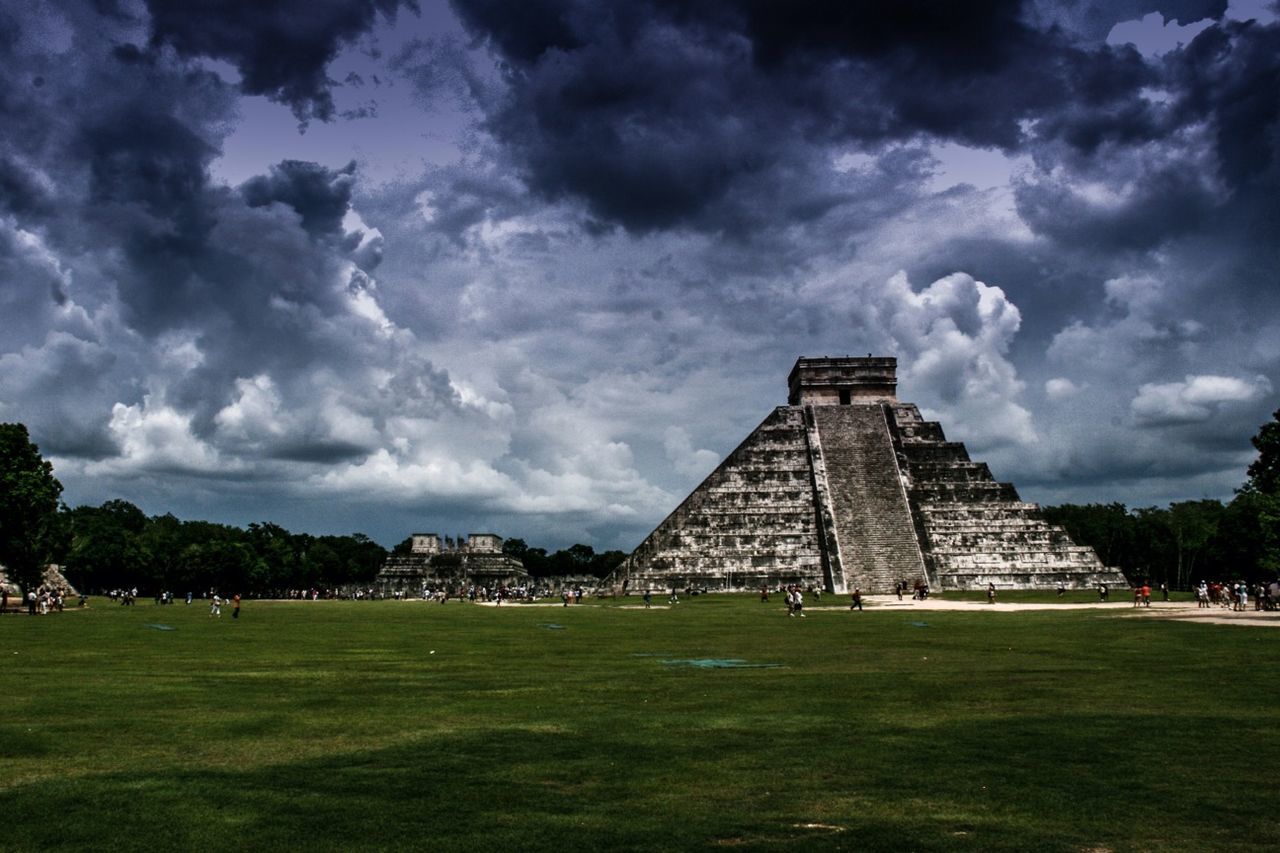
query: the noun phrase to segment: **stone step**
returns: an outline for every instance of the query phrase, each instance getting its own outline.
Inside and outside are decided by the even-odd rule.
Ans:
[[[906,498],[903,492],[885,410],[880,405],[814,406],[810,411],[831,502],[829,510],[845,587],[860,586],[865,589],[887,589],[900,578],[923,576],[923,562]]]
[[[957,503],[998,502],[1019,502],[1019,496],[1012,484],[1006,483],[992,482],[988,483],[912,483],[911,496],[923,502],[936,502],[949,501]]]

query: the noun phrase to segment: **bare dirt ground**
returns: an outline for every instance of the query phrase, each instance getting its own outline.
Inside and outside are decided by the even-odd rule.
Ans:
[[[1153,601],[1149,607],[1133,607],[1132,601],[1124,598],[1107,602],[1073,603],[1013,603],[996,601],[993,605],[982,601],[963,601],[934,597],[921,601],[904,598],[901,602],[894,596],[864,596],[864,607],[871,609],[899,609],[905,612],[936,610],[963,611],[1014,612],[1041,610],[1078,610],[1083,609],[1105,611],[1118,615],[1129,615],[1146,618],[1160,618],[1219,624],[1280,627],[1280,612],[1253,611],[1251,603],[1247,611],[1234,611],[1214,605],[1207,609],[1198,608],[1196,602],[1167,602]],[[805,609],[818,610],[848,610],[848,603],[840,606],[818,606]]]

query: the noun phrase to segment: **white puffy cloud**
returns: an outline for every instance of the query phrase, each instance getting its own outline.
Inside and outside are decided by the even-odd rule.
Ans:
[[[1082,387],[1066,377],[1055,377],[1046,381],[1044,385],[1046,396],[1052,401],[1064,400],[1076,395],[1081,391]]]
[[[245,464],[240,460],[223,458],[215,447],[201,439],[193,432],[191,418],[160,399],[147,395],[140,403],[132,405],[117,403],[113,406],[108,428],[119,449],[115,456],[85,464],[82,471],[89,476],[130,477],[161,473],[204,476],[228,476],[245,469]]]
[[[1130,407],[1136,422],[1142,426],[1163,426],[1204,422],[1214,417],[1220,405],[1258,400],[1271,391],[1271,384],[1265,376],[1257,376],[1250,379],[1210,375],[1190,375],[1180,382],[1143,384],[1140,388]]]
[[[1025,388],[1007,354],[1021,323],[1021,314],[1002,289],[979,281],[964,273],[955,273],[935,281],[916,292],[904,273],[897,273],[879,292],[869,296],[876,316],[890,335],[890,349],[900,360],[900,384],[909,387],[916,398],[931,400],[929,415],[962,425],[966,438],[980,451],[1008,445],[1031,445],[1038,439],[1029,411],[1016,400]]]
[[[720,459],[719,455],[707,449],[695,449],[688,431],[681,427],[672,425],[664,431],[663,444],[667,457],[677,472],[691,476],[705,476],[713,470]]]

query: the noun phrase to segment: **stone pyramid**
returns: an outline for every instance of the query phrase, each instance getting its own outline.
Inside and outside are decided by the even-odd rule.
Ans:
[[[985,463],[971,461],[963,443],[947,441],[939,423],[924,421],[915,405],[896,400],[896,358],[799,358],[789,377],[789,405],[776,408],[631,554],[612,578],[629,589],[704,587],[712,589],[752,588],[798,583],[840,593],[860,587],[863,592],[891,592],[896,583],[923,581],[935,589],[1016,588],[1127,586],[1122,573],[1103,566],[1092,549],[1074,544],[1062,529],[1044,522],[1037,504],[1022,502],[1012,484],[996,482]]]

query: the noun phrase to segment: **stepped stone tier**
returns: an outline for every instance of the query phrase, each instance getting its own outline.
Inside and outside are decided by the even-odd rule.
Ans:
[[[1023,502],[1011,484],[996,482],[986,464],[970,460],[963,443],[947,441],[940,424],[923,420],[917,406],[896,399],[896,358],[799,358],[789,377],[789,405],[776,408],[631,554],[610,580],[629,589],[681,587],[746,588],[794,583],[837,591],[890,592],[898,582],[923,582],[935,589],[1007,588],[1127,586],[1121,572],[1103,566],[1092,549],[1074,544],[1062,529],[1045,522],[1037,505]]]
[[[517,586],[528,582],[530,576],[520,561],[502,552],[502,537],[487,533],[474,533],[465,538],[441,537],[433,533],[414,533],[412,537],[411,552],[404,555],[390,555],[374,582],[384,593],[399,590],[418,594],[424,587],[435,590],[446,589],[459,589],[470,586]]]

